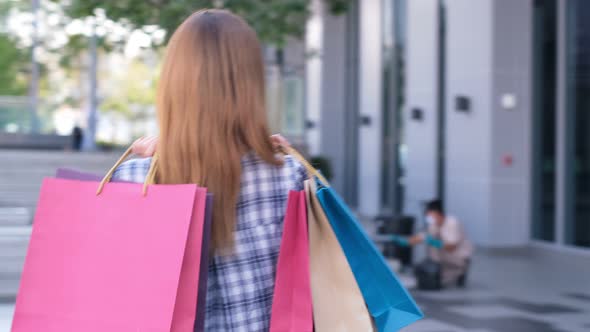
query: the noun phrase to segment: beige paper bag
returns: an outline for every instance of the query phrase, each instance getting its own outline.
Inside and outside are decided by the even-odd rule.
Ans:
[[[354,276],[349,266],[345,255],[315,194],[316,190],[315,180],[306,180],[305,187],[308,215],[310,255],[311,287],[312,291],[314,323],[315,332],[367,332],[374,331],[372,320]]]

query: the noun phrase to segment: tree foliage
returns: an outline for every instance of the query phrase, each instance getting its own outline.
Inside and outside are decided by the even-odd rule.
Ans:
[[[111,79],[111,85],[118,87],[109,92],[100,106],[101,111],[105,113],[116,113],[132,120],[142,119],[149,116],[150,107],[154,104],[157,75],[158,70],[138,60],[135,60],[128,65],[124,74],[109,78]]]
[[[0,95],[23,95],[27,93],[26,73],[28,62],[27,52],[24,51],[18,48],[13,40],[6,36],[0,34],[0,62],[1,66],[0,75]]]
[[[94,0],[70,0],[65,11],[73,18],[92,16],[98,10],[104,10],[107,17],[115,21],[128,23],[132,26],[138,28],[151,25],[155,25],[166,30],[168,37],[182,21],[195,11],[204,8],[222,7],[230,10],[246,19],[254,28],[263,42],[281,47],[285,44],[288,37],[300,37],[304,34],[305,23],[309,14],[309,0],[118,0],[114,1]],[[329,10],[335,14],[340,14],[347,10],[349,0],[324,0]],[[63,2],[63,0],[52,0],[58,2]]]

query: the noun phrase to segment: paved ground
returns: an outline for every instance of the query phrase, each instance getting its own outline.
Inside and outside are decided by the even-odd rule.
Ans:
[[[12,305],[8,304],[0,304],[0,332],[7,332],[10,330],[10,326],[12,314],[14,308]]]
[[[569,254],[557,254],[538,249],[526,249],[499,253],[479,252],[474,262],[470,283],[467,289],[451,289],[440,292],[414,292],[415,298],[426,314],[426,319],[405,330],[413,332],[441,332],[445,331],[462,332],[503,332],[507,331],[524,332],[563,332],[590,331],[590,257],[576,256]]]
[[[24,261],[30,233],[30,227],[26,226],[12,227],[5,227],[0,227],[0,305],[4,302],[10,301],[14,296],[18,287],[18,283]]]
[[[572,256],[560,256],[535,250],[525,250],[502,253],[479,252],[474,262],[470,285],[465,289],[449,289],[438,292],[425,292],[411,291],[426,315],[425,319],[404,330],[408,332],[565,332],[590,331],[590,323],[590,259]],[[13,308],[9,298],[0,299],[0,332],[8,331]],[[404,281],[411,285],[411,280],[406,276],[401,276]]]
[[[524,249],[500,252],[479,251],[474,261],[470,285],[465,289],[450,289],[439,292],[413,292],[418,303],[426,313],[426,319],[404,330],[411,332],[527,332],[590,331],[590,257],[562,253],[558,254],[539,249]],[[0,207],[17,208],[13,210],[5,210],[5,219],[0,215],[0,332],[9,331],[14,301],[30,231],[30,223],[41,179],[52,174],[57,167],[68,166],[98,173],[104,172],[117,158],[117,154],[101,155],[84,155],[50,152],[0,151]],[[412,281],[410,276],[401,276],[407,285],[411,287]],[[28,217],[22,218],[19,208],[28,210]]]

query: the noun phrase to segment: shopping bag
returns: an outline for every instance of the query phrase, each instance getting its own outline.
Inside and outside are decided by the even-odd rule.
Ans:
[[[97,195],[98,182],[49,179],[43,181],[32,233],[16,305],[12,328],[13,332],[43,331],[47,332],[192,331],[195,321],[206,191],[194,185],[151,185],[144,196],[141,184],[117,183],[106,184],[101,193]]]
[[[205,218],[203,228],[202,244],[201,248],[200,267],[198,282],[198,289],[197,308],[194,328],[194,332],[204,332],[205,330],[206,296],[207,292],[208,270],[210,254],[210,245],[211,229],[213,206],[213,194],[207,194],[205,213]]]
[[[381,332],[396,331],[422,318],[423,314],[407,291],[391,271],[386,262],[362,228],[342,199],[329,187],[322,186],[317,190],[316,194],[345,254],[360,289],[377,328]]]
[[[270,327],[270,332],[313,332],[312,303],[310,284],[309,253],[305,197],[305,192],[291,191],[289,194],[282,238],[278,260],[272,307]]]
[[[374,330],[371,318],[362,295],[342,249],[315,194],[316,190],[315,180],[306,180],[305,185],[307,208],[307,216],[309,232],[310,261],[311,284],[313,303],[313,318],[315,330],[322,332],[365,332]]]
[[[74,169],[66,168],[58,168],[55,177],[57,178],[74,180],[87,181],[102,181],[102,176],[94,174],[80,171]]]
[[[197,303],[198,303],[194,328],[194,332],[203,332],[206,308],[206,300],[210,244],[210,237],[212,217],[213,201],[213,195],[208,192],[206,200],[205,215],[203,228],[203,232],[201,249],[200,268],[198,284],[198,292]],[[56,178],[60,178],[87,181],[101,181],[101,176],[67,168],[59,168],[56,173]]]

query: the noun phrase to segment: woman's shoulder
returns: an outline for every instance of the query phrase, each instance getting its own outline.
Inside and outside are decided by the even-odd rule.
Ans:
[[[245,169],[254,168],[258,168],[279,169],[286,172],[291,172],[300,173],[305,172],[305,168],[297,159],[290,155],[286,155],[282,156],[283,163],[278,166],[268,163],[254,153],[249,153],[244,155],[242,159],[242,167]]]
[[[253,153],[249,153],[242,158],[242,165],[244,178],[247,182],[249,179],[254,181],[267,180],[274,182],[289,182],[292,184],[293,190],[303,190],[303,183],[307,177],[306,168],[292,156],[288,155],[284,156],[282,165],[278,166],[269,164]]]
[[[140,159],[132,159],[125,162],[120,165],[115,171],[113,175],[113,181],[122,181],[142,183],[145,179],[149,170],[152,158],[142,158]]]

